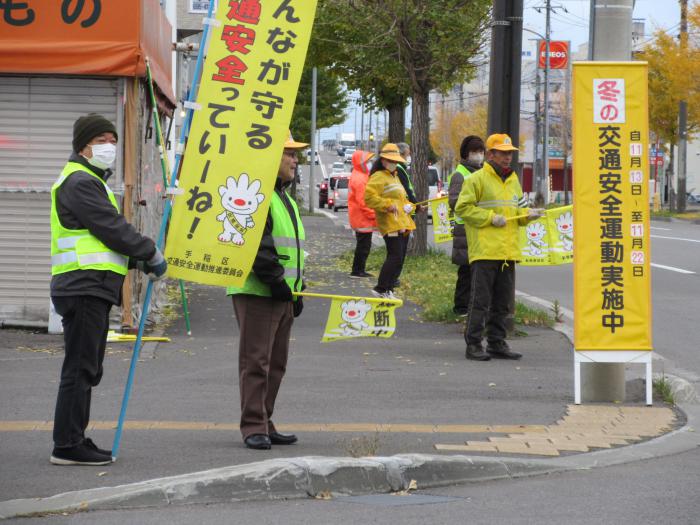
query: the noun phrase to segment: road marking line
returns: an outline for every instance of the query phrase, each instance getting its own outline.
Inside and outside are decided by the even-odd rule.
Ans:
[[[544,425],[504,425],[416,424],[348,423],[291,423],[276,425],[281,431],[302,432],[333,432],[344,433],[348,432],[417,433],[429,434],[480,433],[497,433],[524,432],[536,434],[541,434],[547,431]],[[184,421],[132,420],[125,422],[124,428],[134,430],[216,430],[235,431],[240,427],[237,423]],[[0,432],[52,431],[53,421],[19,421],[0,421]],[[116,428],[117,421],[94,421],[89,424],[88,429],[110,430]]]
[[[700,243],[700,240],[694,239],[683,238],[666,236],[654,235],[650,235],[650,237],[654,238],[658,238],[672,240],[676,240],[689,242]]]
[[[654,267],[667,270],[672,271],[683,274],[695,274],[696,272],[670,266],[662,265],[654,263],[650,263],[651,266]]]
[[[666,228],[650,226],[650,229],[655,230],[671,231],[671,229],[670,228]]]

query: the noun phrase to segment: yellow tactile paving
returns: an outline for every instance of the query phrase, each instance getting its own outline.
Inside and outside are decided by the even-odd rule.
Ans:
[[[553,425],[543,426],[533,433],[531,429],[514,430],[510,427],[504,426],[491,428],[511,428],[505,432],[508,436],[491,436],[488,441],[467,441],[465,445],[454,445],[448,449],[446,444],[434,445],[437,450],[468,452],[491,451],[494,446],[502,453],[537,455],[558,455],[560,451],[577,452],[586,452],[592,449],[626,445],[647,438],[655,437],[671,430],[675,417],[674,411],[665,407],[634,407],[618,406],[614,407],[594,405],[578,406],[568,406],[567,414]]]

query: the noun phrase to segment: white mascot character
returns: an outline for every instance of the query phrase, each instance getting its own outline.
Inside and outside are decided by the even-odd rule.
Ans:
[[[237,181],[232,177],[227,177],[227,185],[219,187],[222,205],[225,211],[217,216],[217,220],[223,223],[223,232],[219,234],[218,240],[224,242],[232,242],[239,246],[245,244],[244,235],[246,231],[254,226],[252,216],[266,196],[258,192],[261,186],[261,182],[255,179],[249,186],[249,179],[247,173],[242,173]]]
[[[364,299],[358,300],[348,300],[341,305],[342,312],[341,316],[344,322],[338,327],[342,330],[342,335],[347,336],[359,336],[363,330],[369,328],[369,325],[365,322],[365,318],[368,312],[372,311],[372,306],[364,301]]]
[[[527,241],[530,255],[533,256],[543,256],[547,247],[547,244],[544,240],[546,233],[546,227],[540,222],[531,222],[526,228]]]
[[[559,237],[563,246],[564,251],[572,251],[573,247],[573,236],[574,230],[572,214],[569,211],[560,215],[555,221],[558,230],[560,234]]]
[[[445,234],[450,234],[450,228],[449,215],[448,208],[446,203],[442,202],[437,207],[437,212],[439,224],[438,233]]]

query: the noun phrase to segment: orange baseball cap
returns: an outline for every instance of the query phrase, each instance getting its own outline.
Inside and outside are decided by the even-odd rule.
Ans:
[[[513,151],[519,151],[519,149],[513,146],[512,141],[509,135],[505,134],[492,134],[487,138],[485,146],[486,146],[486,150]]]

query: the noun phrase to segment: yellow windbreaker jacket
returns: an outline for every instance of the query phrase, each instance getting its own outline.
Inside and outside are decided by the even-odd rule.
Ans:
[[[382,235],[402,230],[411,231],[415,229],[415,225],[409,213],[404,212],[403,205],[410,204],[404,188],[397,175],[391,173],[386,170],[382,170],[370,175],[365,191],[364,199],[367,206],[375,211],[377,226]],[[386,208],[392,204],[396,205],[397,212],[386,212]]]
[[[465,221],[465,225],[470,263],[479,260],[510,260],[519,261],[521,257],[519,242],[519,225],[528,223],[526,218],[508,220],[505,227],[494,227],[491,223],[493,215],[500,214],[506,218],[524,215],[529,213],[517,175],[514,171],[504,182],[489,163],[484,163],[483,168],[473,173],[465,179],[454,212]]]

